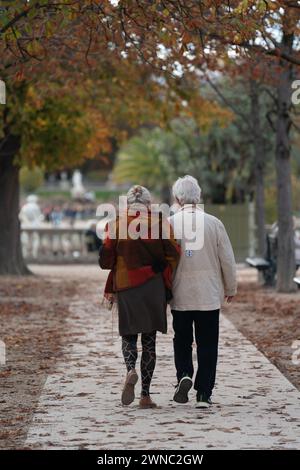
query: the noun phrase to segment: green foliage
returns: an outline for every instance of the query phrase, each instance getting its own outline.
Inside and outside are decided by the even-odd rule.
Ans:
[[[70,191],[62,190],[56,190],[41,188],[36,191],[36,194],[40,197],[38,198],[48,200],[70,201],[72,200]],[[117,202],[119,196],[123,192],[119,190],[100,189],[95,191],[95,195],[97,202],[109,202],[113,201]]]
[[[30,169],[27,167],[22,167],[20,171],[20,182],[22,190],[27,193],[35,192],[36,190],[42,186],[44,179],[44,173],[42,169],[37,167]]]
[[[26,103],[23,112],[22,120],[23,130],[22,136],[21,161],[25,161],[31,164],[44,165],[49,170],[57,169],[67,167],[71,167],[83,161],[88,143],[91,137],[92,131],[87,115],[78,103],[69,95],[64,95],[58,99],[51,97],[42,102],[40,106],[35,107],[30,103]]]
[[[21,148],[15,158],[16,163],[29,168],[38,167],[43,167],[50,171],[68,167],[73,167],[82,163],[84,159],[94,157],[101,144],[106,138],[98,135],[96,126],[101,124],[97,116],[84,107],[81,100],[75,98],[71,92],[58,93],[55,87],[47,93],[39,93],[38,88],[24,82],[10,86],[7,105],[0,108],[0,139],[4,137],[5,128],[9,128],[10,133],[22,136]]]
[[[266,182],[265,193],[265,203],[266,219],[266,223],[271,224],[278,220],[277,200],[276,179],[274,172],[269,175]],[[293,213],[299,217],[300,215],[300,180],[298,176],[294,174],[292,176],[292,195]]]
[[[211,122],[204,130],[199,127],[193,118],[189,119],[177,118],[172,120],[167,130],[163,130],[159,127],[149,130],[144,130],[121,147],[114,171],[114,177],[117,182],[124,182],[144,184],[152,189],[160,189],[170,184],[179,176],[189,173],[198,178],[202,187],[205,200],[217,203],[234,202],[244,202],[248,197],[252,197],[255,186],[255,178],[254,174],[255,158],[251,128],[251,105],[247,83],[238,80],[234,83],[224,80],[218,83],[226,100],[233,104],[235,112],[233,119],[225,126],[216,120]],[[272,159],[274,150],[273,145],[274,135],[266,119],[266,114],[270,106],[268,97],[262,93],[260,100],[262,126],[266,131],[263,137],[264,149],[264,159],[263,163],[265,174],[273,171]],[[205,88],[201,91],[208,102],[217,98],[210,88]]]
[[[255,187],[255,168],[257,157],[255,151],[253,126],[257,126],[253,115],[251,105],[251,88],[252,84],[248,78],[241,79],[237,78],[233,81],[225,77],[215,83],[218,93],[209,87],[203,90],[203,95],[207,98],[215,97],[220,103],[228,102],[235,115],[231,123],[226,127],[213,126],[208,132],[207,139],[209,160],[208,171],[204,178],[209,187],[213,187],[215,181],[219,187],[221,200],[215,195],[216,202],[221,202],[223,193],[223,198],[232,202],[243,201],[246,196],[252,197]],[[260,82],[254,82],[259,94],[257,111],[260,121],[260,125],[263,130],[261,136],[263,148],[263,160],[259,162],[266,175],[274,170],[273,160],[275,135],[267,119],[267,114],[273,108],[273,103],[268,92],[267,86],[261,87]],[[213,191],[216,192],[216,186]]]
[[[191,156],[189,145],[185,140],[186,134],[176,134],[175,128],[185,127],[186,131],[189,132],[192,125],[192,121],[186,121],[174,120],[171,124],[169,131],[158,128],[147,130],[143,129],[139,134],[131,139],[121,147],[114,170],[114,178],[116,182],[123,183],[123,182],[144,184],[152,189],[161,189],[171,184],[175,177],[183,171],[193,170],[194,164],[190,157]]]
[[[193,120],[183,120],[177,119],[172,122],[168,131],[157,128],[150,130],[144,130],[121,147],[114,170],[114,179],[120,183],[126,182],[143,184],[152,189],[161,189],[171,184],[179,176],[186,174],[191,174],[198,178],[202,187],[205,200],[220,203],[237,200],[243,201],[246,193],[250,191],[250,177],[251,169],[247,158],[249,146],[244,143],[237,129],[232,124],[225,128],[216,124],[211,127],[208,132],[200,132]]]

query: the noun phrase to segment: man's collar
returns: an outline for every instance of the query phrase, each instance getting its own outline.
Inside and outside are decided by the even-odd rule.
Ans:
[[[179,211],[188,210],[192,209],[193,210],[202,210],[203,212],[203,208],[202,204],[183,204],[185,205],[180,207]]]

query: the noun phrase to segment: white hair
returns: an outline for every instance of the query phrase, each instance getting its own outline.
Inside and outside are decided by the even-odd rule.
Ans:
[[[180,205],[189,204],[196,204],[200,203],[201,193],[201,189],[199,185],[197,180],[193,177],[189,175],[183,177],[178,179],[174,184],[172,189],[174,197],[177,199]]]
[[[136,185],[131,187],[127,193],[127,201],[129,205],[133,204],[138,203],[145,205],[150,205],[151,203],[151,195],[148,189],[144,187],[139,185]]]

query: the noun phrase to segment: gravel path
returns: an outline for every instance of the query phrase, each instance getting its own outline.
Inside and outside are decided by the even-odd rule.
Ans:
[[[111,314],[102,308],[100,300],[105,274],[95,267],[54,267],[52,271],[47,268],[47,275],[81,278],[83,282],[81,294],[71,300],[70,313],[64,324],[67,340],[54,370],[47,378],[27,438],[25,448],[76,449],[80,448],[97,449],[286,449],[300,449],[300,394],[298,390],[223,316],[221,323],[220,357],[218,366],[217,385],[213,398],[214,406],[209,410],[194,410],[192,399],[187,405],[178,405],[172,402],[173,387],[175,380],[172,349],[172,332],[170,326],[168,335],[159,335],[157,351],[158,361],[152,388],[153,397],[160,406],[157,410],[138,410],[137,402],[128,407],[122,407],[120,403],[120,393],[125,371],[120,351],[120,341],[117,335],[117,323],[115,318],[113,337]],[[44,267],[36,267],[37,272],[42,275]]]

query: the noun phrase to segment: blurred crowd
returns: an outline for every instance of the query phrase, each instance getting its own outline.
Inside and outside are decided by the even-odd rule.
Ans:
[[[68,203],[64,202],[65,203],[59,203],[53,204],[49,203],[40,207],[45,221],[51,223],[55,226],[60,225],[63,221],[73,226],[76,221],[82,220],[82,221],[91,219],[95,217],[97,205],[96,204],[90,203],[84,203],[72,202]]]
[[[55,201],[39,202],[38,197],[34,195],[31,195],[26,198],[26,202],[22,205],[19,216],[22,225],[39,225],[42,223],[48,223],[54,226],[58,226],[62,224],[73,226],[78,221],[86,221],[95,218],[97,206],[96,204],[88,201],[84,202],[72,201],[68,202],[62,201]]]

